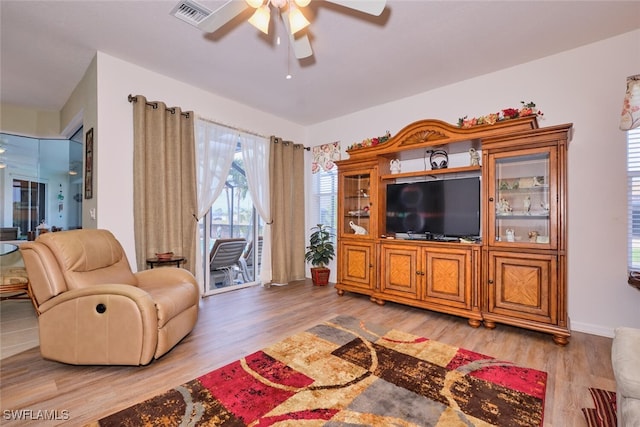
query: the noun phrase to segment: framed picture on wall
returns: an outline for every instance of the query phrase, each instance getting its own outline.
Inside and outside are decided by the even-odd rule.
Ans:
[[[91,199],[93,196],[93,157],[94,149],[93,128],[92,128],[86,132],[85,145],[85,173],[84,177],[85,195],[85,199]]]

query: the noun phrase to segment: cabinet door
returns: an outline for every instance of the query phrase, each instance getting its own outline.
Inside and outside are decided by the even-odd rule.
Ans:
[[[429,302],[441,304],[451,307],[470,308],[471,304],[471,272],[473,271],[471,263],[471,251],[462,249],[430,249],[423,249],[423,262],[424,270],[417,273],[425,276],[425,283],[423,299]]]
[[[557,227],[558,191],[557,148],[553,146],[540,148],[489,154],[488,195],[488,243],[492,246],[515,247],[529,247],[541,249],[556,249],[558,237]]]
[[[373,244],[364,242],[342,242],[340,246],[340,252],[339,257],[341,265],[339,271],[340,273],[339,282],[344,284],[353,286],[368,290],[373,289],[372,278],[372,271],[374,270],[373,259]]]
[[[368,238],[376,234],[376,230],[372,229],[374,222],[370,219],[375,217],[374,208],[375,192],[375,188],[372,188],[372,174],[371,169],[344,172],[339,175],[339,193],[340,195],[338,203],[339,217],[339,231],[340,235],[348,235]]]
[[[418,261],[418,248],[409,248],[398,245],[381,245],[381,272],[380,291],[386,294],[407,297],[414,299],[418,299],[418,273],[416,269]]]
[[[489,251],[488,312],[501,315],[528,320],[553,324],[557,323],[558,292],[557,287],[557,256],[553,255],[533,254],[522,254],[510,252]]]

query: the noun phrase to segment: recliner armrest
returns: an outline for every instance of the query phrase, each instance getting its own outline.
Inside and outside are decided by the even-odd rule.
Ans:
[[[138,281],[138,286],[143,289],[146,287],[150,286],[154,287],[160,285],[174,286],[178,283],[191,283],[195,288],[198,295],[200,295],[200,289],[195,277],[191,272],[185,269],[174,267],[164,267],[154,269],[144,270],[134,273],[135,276]]]
[[[636,329],[627,327],[620,327],[615,329],[615,335],[612,345],[612,363],[618,390],[624,397],[628,397],[636,399],[640,399],[640,329]]]

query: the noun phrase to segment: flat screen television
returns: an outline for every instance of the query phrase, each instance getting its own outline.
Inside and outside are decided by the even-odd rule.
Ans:
[[[406,233],[408,235],[423,235],[436,237],[463,237],[480,235],[480,177],[438,180],[421,182],[388,184],[387,188],[386,203],[386,234]]]

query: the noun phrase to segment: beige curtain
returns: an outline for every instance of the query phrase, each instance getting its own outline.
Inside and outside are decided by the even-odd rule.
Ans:
[[[195,273],[196,233],[197,222],[194,216],[197,210],[196,195],[195,154],[194,133],[194,116],[192,112],[182,113],[179,107],[167,108],[163,102],[149,102],[142,96],[132,97],[134,114],[134,218],[136,253],[138,270],[146,269],[146,258],[151,257],[160,252],[173,252],[186,257],[185,268]]]
[[[294,280],[304,279],[305,273],[304,253],[305,249],[304,198],[304,146],[272,137],[271,142],[269,162],[271,216],[273,221],[271,250],[272,260],[272,284],[286,284]]]

